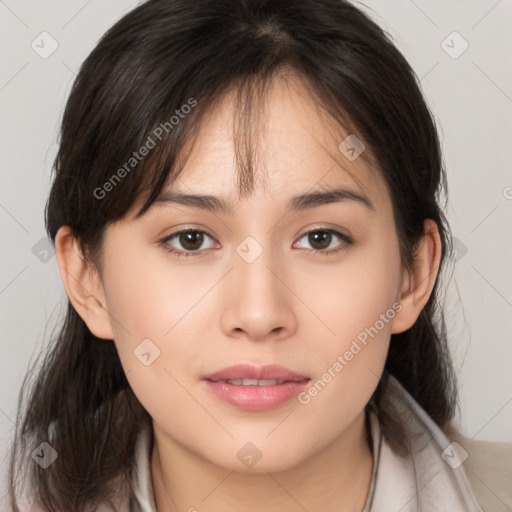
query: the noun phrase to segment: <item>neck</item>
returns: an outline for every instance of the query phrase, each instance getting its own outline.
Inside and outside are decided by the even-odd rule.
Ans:
[[[264,510],[270,512],[288,512],[300,510],[322,510],[326,512],[362,512],[370,487],[373,465],[372,449],[369,445],[364,411],[350,426],[330,444],[289,470],[277,472],[241,473],[217,466],[191,452],[187,448],[173,440],[154,424],[155,439],[151,459],[151,471],[157,512],[197,511],[204,512],[222,511],[231,512],[242,510],[249,512]]]

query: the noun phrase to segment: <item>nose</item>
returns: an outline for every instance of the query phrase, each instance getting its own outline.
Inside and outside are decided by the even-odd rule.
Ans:
[[[289,272],[286,267],[286,258],[281,258],[278,262],[278,257],[272,249],[264,248],[263,252],[253,261],[235,254],[233,258],[234,267],[225,283],[222,293],[223,297],[222,327],[227,336],[254,341],[273,340],[286,338],[294,333],[296,328],[296,317],[293,309],[297,299],[289,285]]]

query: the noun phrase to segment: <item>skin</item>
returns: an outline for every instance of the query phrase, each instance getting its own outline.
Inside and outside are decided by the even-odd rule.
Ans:
[[[380,175],[362,156],[351,162],[336,149],[344,136],[319,115],[298,80],[275,81],[268,98],[265,129],[260,130],[260,160],[254,194],[238,201],[236,193],[231,99],[228,95],[206,121],[174,191],[222,196],[233,204],[235,215],[209,212],[188,206],[160,203],[135,220],[136,205],[126,217],[106,228],[101,271],[81,256],[78,244],[67,227],[60,228],[55,244],[60,273],[70,300],[93,333],[116,346],[132,389],[153,419],[155,446],[150,460],[157,510],[239,511],[362,510],[370,486],[373,458],[366,436],[364,409],[382,374],[391,335],[411,328],[432,291],[440,260],[440,239],[435,223],[427,220],[415,267],[408,272],[402,267],[390,196]],[[220,400],[209,392],[201,377],[232,364],[280,364],[317,381],[348,348],[354,339],[397,302],[402,310],[306,405],[295,399],[263,413],[241,410]],[[324,186],[343,186],[363,193],[371,200],[374,210],[349,200],[295,212],[285,209],[290,196],[319,189]],[[189,227],[207,231],[198,257],[178,257],[167,251],[160,239]],[[303,235],[312,229],[334,229],[353,238],[353,245],[333,235],[326,249],[346,248],[330,255],[310,252],[321,245]],[[134,349],[147,337],[160,349],[160,356],[148,367],[134,357]],[[235,250],[248,235],[254,238],[264,250],[254,262],[248,264]],[[263,455],[252,468],[245,468],[236,454],[250,440]],[[187,251],[177,237],[166,243],[181,251]]]

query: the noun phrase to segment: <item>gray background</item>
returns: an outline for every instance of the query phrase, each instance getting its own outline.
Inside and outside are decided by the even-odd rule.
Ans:
[[[453,356],[459,373],[461,413],[456,421],[464,435],[478,439],[512,442],[512,313],[512,245],[511,240],[512,196],[511,152],[512,134],[512,0],[465,0],[374,0],[365,2],[365,8],[380,25],[386,27],[421,79],[423,90],[437,120],[443,144],[449,182],[450,203],[447,213],[457,240],[458,259],[447,293],[447,315]],[[0,30],[3,51],[0,71],[1,157],[0,221],[2,240],[0,275],[1,340],[0,435],[2,457],[13,433],[18,391],[27,366],[60,317],[65,301],[55,259],[44,238],[43,210],[48,190],[62,108],[78,68],[105,30],[139,2],[88,0],[31,2],[0,0]]]

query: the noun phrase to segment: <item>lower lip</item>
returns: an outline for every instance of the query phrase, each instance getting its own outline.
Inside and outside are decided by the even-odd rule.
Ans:
[[[228,403],[239,408],[252,411],[265,411],[279,406],[285,403],[300,393],[308,385],[308,380],[300,381],[290,381],[280,384],[269,386],[248,386],[236,385],[205,380],[208,387],[213,394]]]

